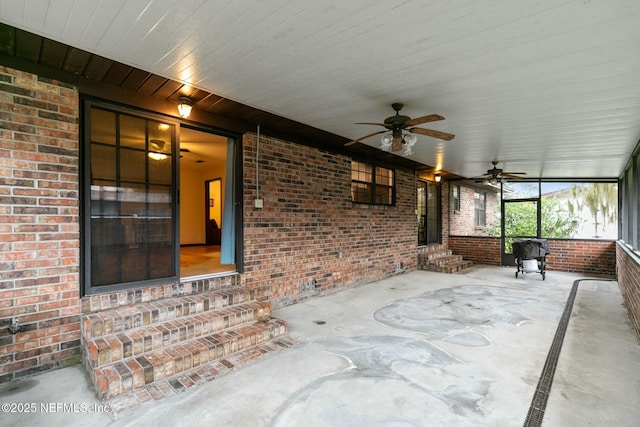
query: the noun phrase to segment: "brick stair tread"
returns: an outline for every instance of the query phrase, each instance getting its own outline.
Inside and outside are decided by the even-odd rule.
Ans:
[[[472,265],[473,265],[473,262],[468,260],[459,260],[461,261],[451,263],[443,266],[441,267],[447,272],[451,272],[449,273],[457,272],[463,269],[468,268]]]
[[[165,300],[135,304],[95,313],[89,314],[83,317],[83,336],[87,339],[94,338],[144,326],[161,323],[166,321],[212,310],[231,306],[253,300],[254,294],[241,287],[233,287],[187,296],[170,298]]]
[[[447,250],[447,246],[443,244],[430,244],[420,249],[423,253],[427,253],[442,250]]]
[[[278,319],[274,319],[267,321],[263,321],[228,329],[168,347],[155,350],[137,356],[133,356],[105,366],[94,368],[92,372],[93,380],[99,398],[104,400],[137,389],[155,382],[167,379],[207,363],[218,360],[227,367],[232,368],[233,364],[226,362],[224,358],[236,353],[244,351],[278,337],[286,335],[287,331],[286,322]]]
[[[185,391],[193,387],[212,381],[225,375],[231,371],[248,365],[280,351],[291,347],[298,343],[288,335],[282,335],[266,342],[223,358],[199,366],[182,372],[164,380],[157,381],[137,389],[126,392],[109,399],[106,403],[110,407],[112,417],[118,419],[130,412],[152,404],[158,401]]]
[[[447,249],[442,249],[442,250],[427,252],[422,253],[418,254],[419,258],[430,260],[450,255],[452,254],[452,251]]]
[[[253,301],[220,309],[207,311],[189,316],[168,320],[163,323],[144,326],[86,340],[87,353],[86,358],[87,363],[93,368],[106,365],[132,356],[137,357],[147,352],[156,350],[190,340],[269,317],[271,313],[270,305]]]
[[[439,258],[433,259],[428,261],[429,264],[432,264],[441,266],[457,262],[462,260],[462,256],[460,255],[447,255],[449,256],[444,256]]]

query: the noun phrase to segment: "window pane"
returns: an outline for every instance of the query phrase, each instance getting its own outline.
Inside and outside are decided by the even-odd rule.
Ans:
[[[173,240],[172,215],[172,210],[171,187],[167,186],[152,186],[149,190],[149,236],[148,240],[152,246],[149,252],[150,256],[150,264],[151,268],[150,273],[151,278],[156,278],[165,277],[173,274],[173,266],[172,259],[173,249],[172,244]]]
[[[166,157],[153,158],[149,157],[149,182],[156,184],[171,184],[172,157],[170,155],[166,155]]]
[[[594,238],[617,239],[618,235],[618,196],[616,183],[604,183],[565,182],[561,183],[542,183],[541,205],[542,209],[542,236],[550,238]]]
[[[458,185],[454,185],[453,188],[453,210],[455,211],[459,211],[460,209],[460,186]]]
[[[352,201],[360,203],[367,203],[371,202],[371,185],[363,183],[353,182],[352,185]]]
[[[133,217],[139,217],[143,218],[147,216],[147,208],[146,210],[147,202],[147,193],[144,184],[139,184],[123,183],[118,189],[118,197],[120,212],[120,216]]]
[[[95,144],[91,144],[91,174],[94,179],[103,179],[116,180],[116,150],[115,146],[111,146],[93,143]]]
[[[152,151],[169,155],[171,154],[172,144],[172,131],[173,127],[167,124],[158,122],[149,122],[149,142],[150,140],[149,150]]]
[[[539,194],[539,188],[537,182],[523,182],[509,181],[504,184],[503,189],[503,198],[506,199],[534,198],[537,198]]]
[[[391,186],[393,183],[393,175],[391,170],[383,168],[377,167],[376,168],[376,184],[383,184],[381,185]]]
[[[127,147],[136,148],[140,150],[145,150],[146,130],[146,120],[126,115],[120,115],[120,146]]]
[[[427,243],[434,243],[439,241],[439,228],[438,224],[439,216],[439,188],[437,184],[427,183]]]
[[[125,149],[120,149],[120,178],[121,180],[137,182],[145,182],[146,162],[146,156],[144,151]]]
[[[115,113],[97,109],[92,109],[91,118],[91,142],[98,142],[103,144],[112,145],[116,145],[116,117]]]
[[[356,181],[369,182],[373,182],[373,167],[364,163],[354,161],[352,164],[352,180]]]
[[[383,186],[376,186],[375,188],[376,196],[375,203],[378,204],[392,204],[392,188]]]
[[[474,195],[475,202],[474,217],[474,223],[476,227],[482,227],[486,226],[486,213],[485,209],[486,203],[486,193],[482,192],[475,192]]]
[[[174,198],[172,153],[174,126],[116,113],[108,113],[93,107],[91,124],[98,123],[100,139],[108,140],[109,131],[105,123],[111,123],[113,144],[91,143],[91,189],[90,193],[91,229],[91,286],[112,285],[175,276],[175,245],[173,209]],[[165,156],[156,160],[151,158],[148,154],[154,152]]]

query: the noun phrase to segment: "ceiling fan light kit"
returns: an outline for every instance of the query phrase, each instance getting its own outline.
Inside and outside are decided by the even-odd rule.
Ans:
[[[400,131],[394,131],[387,133],[382,136],[380,148],[384,151],[389,152],[398,152],[402,150],[402,155],[407,156],[413,154],[412,147],[417,143],[417,137],[414,135]]]

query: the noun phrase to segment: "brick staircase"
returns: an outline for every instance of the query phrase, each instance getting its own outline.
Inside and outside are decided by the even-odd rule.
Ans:
[[[238,286],[239,276],[232,275],[186,283],[86,297],[83,301],[82,338],[83,362],[95,387],[98,398],[104,400],[128,393],[138,393],[141,389],[160,383],[166,388],[168,383],[175,391],[190,387],[194,379],[206,376],[215,377],[219,371],[231,369],[242,361],[244,353],[251,354],[243,359],[254,359],[270,351],[271,347],[288,347],[293,343],[286,338],[287,328],[286,322],[271,318],[271,303],[255,301],[255,292]],[[218,368],[202,369],[213,364]]]
[[[468,260],[464,260],[461,255],[454,255],[445,245],[439,244],[433,244],[422,248],[418,255],[418,269],[438,272],[453,273],[460,272],[469,268],[473,265],[473,262]]]

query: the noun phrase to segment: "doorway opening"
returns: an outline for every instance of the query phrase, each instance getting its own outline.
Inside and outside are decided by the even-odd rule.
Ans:
[[[224,227],[229,225],[224,222],[225,185],[228,139],[227,137],[181,126],[180,136],[180,275],[182,279],[236,271],[236,264],[221,264],[222,235]],[[229,194],[228,201],[233,200]]]
[[[502,250],[501,257],[503,266],[511,266],[516,265],[515,258],[513,254],[512,245],[515,241],[527,239],[533,239],[540,238],[541,232],[540,209],[540,202],[539,198],[529,198],[527,199],[504,199],[502,205]],[[531,219],[532,215],[535,216],[534,220]]]
[[[441,241],[440,210],[440,188],[439,184],[426,181],[418,180],[416,186],[416,194],[417,198],[416,202],[418,226],[418,246],[440,243]]]

